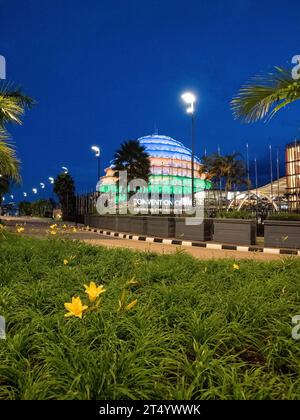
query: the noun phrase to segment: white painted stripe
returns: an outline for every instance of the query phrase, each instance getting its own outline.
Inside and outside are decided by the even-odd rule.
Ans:
[[[192,246],[192,242],[190,241],[182,241],[182,246]]]
[[[298,250],[298,256],[300,256],[300,250]]]
[[[166,244],[172,244],[172,240],[168,239],[163,239],[163,243]]]
[[[152,237],[146,237],[146,242],[154,242],[154,238]]]
[[[207,247],[205,248],[210,249],[221,250],[222,248],[222,244],[207,244]]]
[[[237,251],[244,252],[249,252],[249,247],[243,246],[237,246]]]
[[[263,253],[272,254],[280,254],[280,249],[267,248],[263,248]]]
[[[133,236],[132,239],[135,240],[139,240],[139,236]]]

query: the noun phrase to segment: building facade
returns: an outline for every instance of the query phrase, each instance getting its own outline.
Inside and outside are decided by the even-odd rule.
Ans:
[[[286,172],[287,190],[287,194],[289,205],[290,210],[300,210],[300,141],[298,140],[288,144],[286,147]]]
[[[179,141],[167,136],[156,134],[145,136],[138,139],[140,143],[145,149],[149,156],[151,169],[147,190],[143,191],[146,198],[154,195],[163,199],[167,197],[174,203],[185,198],[191,197],[191,150],[186,147]],[[96,189],[102,193],[118,193],[118,201],[122,201],[127,199],[127,195],[122,191],[117,191],[117,179],[114,175],[113,163],[105,171],[105,175],[100,180]],[[194,177],[195,193],[200,192],[211,188],[211,182],[207,180],[205,174],[200,175],[201,163],[199,158],[195,155],[194,162]]]

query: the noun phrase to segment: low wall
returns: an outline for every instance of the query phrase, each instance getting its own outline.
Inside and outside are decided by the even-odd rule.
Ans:
[[[213,236],[213,240],[217,242],[224,243],[243,245],[256,245],[256,237],[257,225],[256,221],[252,220],[234,219],[213,219],[213,227],[214,231]]]
[[[186,223],[186,217],[179,217],[175,219],[175,237],[179,239],[185,240],[204,241],[208,241],[212,240],[213,226],[213,219],[204,219],[201,224],[195,224],[191,225]],[[193,218],[190,218],[190,222],[197,221]]]

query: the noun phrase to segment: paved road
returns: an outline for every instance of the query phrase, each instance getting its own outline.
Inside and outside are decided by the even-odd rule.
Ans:
[[[127,248],[140,251],[150,251],[162,254],[174,253],[179,249],[184,251],[199,259],[229,258],[244,259],[252,259],[264,261],[282,259],[282,256],[269,254],[241,252],[225,250],[214,250],[202,248],[198,248],[183,246],[178,246],[144,242],[106,236],[91,232],[81,231],[73,232],[72,229],[67,229],[61,236],[73,239],[80,240],[96,246]],[[21,234],[41,238],[46,236],[51,224],[55,223],[50,219],[22,217],[18,218],[14,217],[2,217],[10,230],[15,232],[16,224],[21,224],[25,226],[25,232]],[[62,227],[58,230],[63,232]],[[61,227],[63,223],[57,224]]]

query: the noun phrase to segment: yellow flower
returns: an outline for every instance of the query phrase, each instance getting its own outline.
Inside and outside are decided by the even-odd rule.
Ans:
[[[18,232],[16,233],[20,233],[24,232],[25,228],[24,230],[24,227],[18,226],[16,230]]]
[[[75,227],[74,226],[72,230],[74,234],[75,233],[77,232],[77,228]]]
[[[234,265],[233,263],[233,269],[235,270],[239,270],[240,268],[240,266],[239,265],[235,263]]]
[[[68,265],[69,263],[70,262],[66,259],[64,259],[63,262],[64,265]]]
[[[67,227],[67,225],[65,223],[62,227],[64,228],[62,229],[66,229]]]
[[[57,231],[55,230],[51,230],[49,233],[52,235],[56,235],[57,233]]]
[[[83,311],[84,311],[89,308],[88,307],[87,305],[83,305],[81,301],[80,297],[72,297],[72,302],[70,303],[64,303],[65,309],[70,312],[65,314],[65,317],[75,316],[76,317],[82,318]]]
[[[129,310],[135,307],[138,301],[137,300],[137,299],[133,301],[127,305],[125,309],[128,310]]]
[[[89,297],[90,302],[94,302],[97,298],[100,295],[106,291],[106,290],[103,285],[97,286],[94,282],[90,282],[89,286],[85,285],[84,286],[86,290],[85,291]]]
[[[50,225],[50,229],[53,230],[57,228],[57,224],[52,224],[54,225]]]

